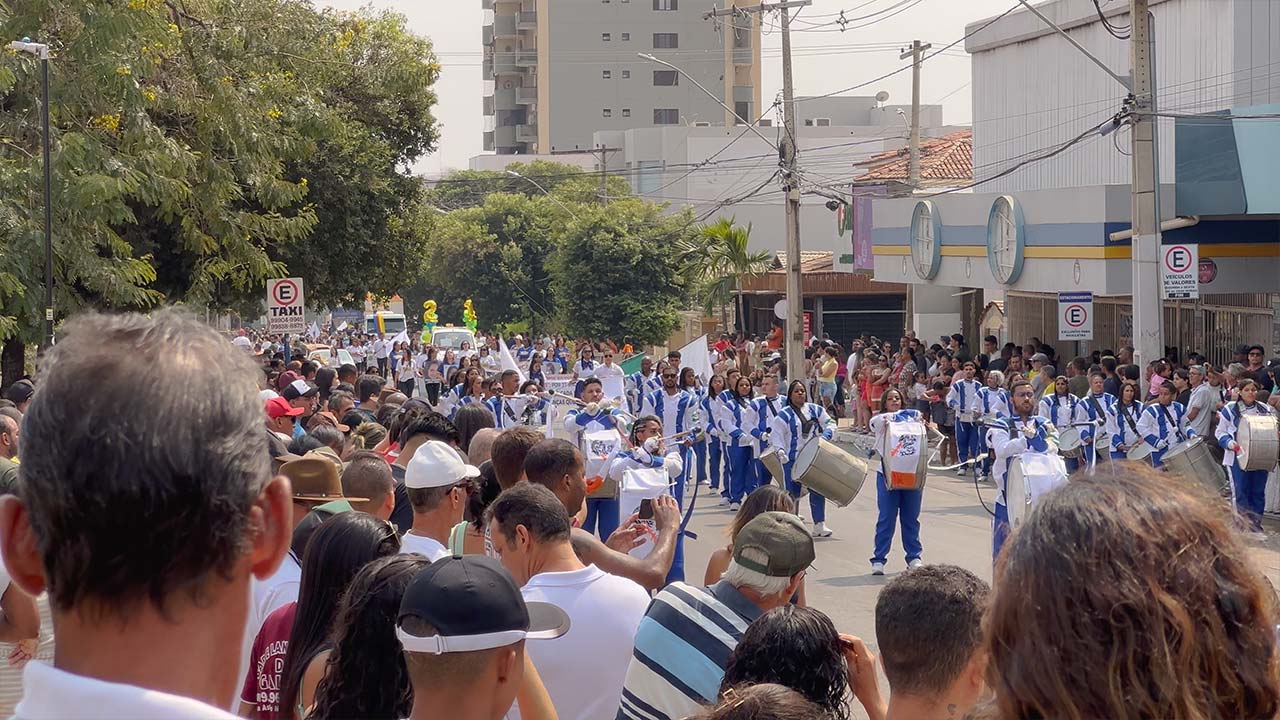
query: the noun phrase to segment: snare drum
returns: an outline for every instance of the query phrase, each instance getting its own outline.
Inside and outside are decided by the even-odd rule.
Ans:
[[[1037,501],[1051,490],[1067,482],[1068,476],[1064,460],[1058,455],[1039,453],[1024,453],[1012,459],[1006,478],[1005,501],[1011,528],[1016,528],[1024,521]]]
[[[1143,461],[1148,460],[1154,449],[1143,440],[1136,445],[1129,447],[1126,452],[1127,459],[1133,461]]]
[[[1083,442],[1080,428],[1076,427],[1065,427],[1059,434],[1059,453],[1062,457],[1076,459],[1083,457]]]
[[[834,444],[819,437],[813,437],[798,450],[793,468],[793,480],[817,492],[841,507],[847,506],[858,494],[868,473],[867,463],[846,452]]]
[[[1203,437],[1194,437],[1168,448],[1162,457],[1162,463],[1169,471],[1204,484],[1216,495],[1222,484],[1224,479],[1222,466],[1215,461]]]
[[[1269,471],[1275,468],[1280,454],[1280,438],[1277,418],[1273,415],[1262,415],[1244,414],[1238,421],[1236,440],[1242,449],[1237,456],[1237,461],[1243,471]]]

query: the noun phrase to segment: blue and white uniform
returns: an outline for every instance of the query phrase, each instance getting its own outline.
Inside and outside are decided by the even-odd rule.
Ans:
[[[919,519],[922,504],[923,490],[888,490],[882,466],[878,461],[873,461],[877,471],[875,481],[877,492],[878,517],[876,525],[872,563],[885,563],[890,550],[895,530],[895,519],[901,526],[903,547],[908,563],[922,556],[922,547],[919,537],[920,526]],[[883,447],[889,423],[914,421],[924,423],[926,418],[916,409],[905,409],[893,413],[885,412],[877,414],[870,419],[870,428],[875,437],[874,447]]]
[[[646,394],[642,404],[641,415],[654,415],[661,419],[666,434],[674,434],[697,429],[693,419],[696,414],[700,419],[701,414],[696,396],[686,390],[676,390],[674,394],[668,394],[664,387]]]
[[[1091,423],[1088,427],[1082,428],[1082,438],[1085,443],[1085,453],[1084,457],[1086,462],[1090,460],[1089,452],[1097,451],[1099,458],[1106,459],[1108,448],[1098,445],[1096,441],[1106,434],[1112,412],[1111,408],[1116,402],[1115,395],[1105,392],[1096,395],[1090,392],[1077,402],[1077,411],[1081,421]]]
[[[980,441],[980,453],[984,457],[980,465],[981,475],[990,475],[993,461],[989,452],[991,446],[988,438],[990,429],[985,425],[1001,418],[1008,417],[1013,414],[1011,401],[1008,391],[1000,387],[993,388],[985,386],[978,391],[981,409],[980,426],[978,430]]]
[[[1041,398],[1039,404],[1039,416],[1051,422],[1060,433],[1062,429],[1072,427],[1075,423],[1082,422],[1080,414],[1079,402],[1074,395],[1068,394],[1060,396],[1055,394],[1047,395]],[[1074,472],[1078,469],[1080,462],[1078,458],[1063,457],[1068,472]]]
[[[1265,508],[1265,490],[1269,470],[1245,471],[1240,464],[1238,454],[1239,444],[1237,439],[1241,415],[1269,416],[1275,413],[1271,407],[1259,401],[1247,406],[1241,400],[1224,405],[1218,412],[1219,421],[1215,432],[1219,444],[1224,450],[1223,465],[1229,469],[1235,490],[1235,501],[1238,508],[1249,520],[1254,530],[1261,531],[1261,518]]]
[[[624,453],[619,454],[610,467],[609,475],[614,481],[621,482],[624,472],[630,469],[649,468],[665,468],[667,475],[671,482],[672,493],[683,512],[683,497],[681,477],[684,470],[683,455],[684,445],[678,445],[673,448],[668,448],[666,456],[648,452],[642,447],[631,448]],[[683,543],[683,532],[677,538],[673,560],[666,579],[666,583],[684,582]]]
[[[611,408],[590,413],[581,408],[574,408],[567,413],[564,423],[566,429],[571,432],[584,456],[590,456],[589,448],[583,447],[583,433],[590,431],[614,429],[621,433],[621,429],[617,415],[618,411]],[[617,498],[588,498],[586,502],[587,506],[587,515],[582,527],[589,533],[598,532],[601,539],[607,539],[616,529],[620,522],[619,511],[619,503]]]
[[[704,425],[705,433],[703,454],[698,455],[701,468],[705,458],[711,489],[716,490],[721,488],[721,478],[725,455],[723,438],[718,427],[716,409],[719,404],[718,399],[712,398],[706,390],[699,390],[699,402],[703,410],[701,420]],[[727,469],[725,475],[726,480],[723,489],[722,496],[728,498]],[[707,478],[700,469],[699,481]],[[695,445],[696,453],[699,445]]]
[[[1010,529],[1006,497],[1008,472],[1015,458],[1025,453],[1056,454],[1056,434],[1049,430],[1050,420],[1040,416],[1032,416],[1025,420],[1018,417],[1004,418],[990,433],[996,457],[993,469],[998,489],[993,520],[993,561],[997,558]],[[1034,436],[1028,437],[1023,428],[1034,427]]]
[[[773,479],[771,474],[761,461],[760,457],[767,442],[772,420],[786,404],[786,399],[778,394],[771,397],[761,396],[754,399],[752,403],[757,415],[757,425],[751,432],[756,441],[756,447],[752,464],[755,475],[754,487],[771,483]]]
[[[638,371],[627,376],[625,384],[629,405],[632,413],[640,413],[644,400],[649,393],[662,388],[662,383],[656,372],[652,371],[647,376],[643,373]]]
[[[1153,448],[1151,459],[1154,467],[1161,467],[1164,454],[1172,446],[1194,436],[1194,432],[1186,426],[1186,408],[1178,401],[1173,401],[1166,407],[1158,403],[1145,406],[1137,422],[1138,431]]]
[[[484,402],[494,414],[495,420],[495,428],[499,430],[510,428],[520,424],[524,424],[525,412],[532,405],[535,411],[545,404],[545,400],[530,396],[520,396],[505,398],[499,394]]]
[[[482,403],[492,412],[493,408],[490,400],[487,400],[481,396],[470,395],[468,394],[462,396],[451,404],[447,417],[452,421],[461,407],[476,403]]]
[[[959,458],[961,462],[972,459],[976,460],[980,457],[981,437],[981,403],[980,392],[984,387],[978,380],[958,379],[953,382],[946,398],[946,404],[955,410],[956,416],[955,439]],[[959,472],[963,474],[968,471],[962,467]],[[978,472],[975,465],[974,473]]]
[[[1106,432],[1110,439],[1110,455],[1112,459],[1126,459],[1128,450],[1137,446],[1144,441],[1137,424],[1143,410],[1143,405],[1135,400],[1125,406],[1117,400],[1111,406],[1109,410]]]
[[[728,497],[731,503],[740,503],[745,496],[754,490],[754,470],[753,466],[755,439],[750,432],[758,426],[758,418],[750,397],[736,398],[731,391],[726,391],[728,399],[722,394],[718,423],[718,427],[725,438],[729,466]]]
[[[792,479],[792,469],[800,449],[807,441],[816,436],[831,440],[837,424],[820,405],[807,402],[798,410],[789,403],[785,403],[779,412],[768,419],[768,438],[770,445],[764,452],[782,451],[783,465],[786,489],[797,501],[802,491],[800,484]],[[812,518],[815,523],[825,522],[825,497],[814,491],[809,492],[809,502]]]

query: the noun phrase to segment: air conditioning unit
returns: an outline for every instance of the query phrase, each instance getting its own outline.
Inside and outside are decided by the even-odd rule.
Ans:
[[[758,122],[758,126],[763,127],[772,127],[773,123],[772,124],[772,119],[760,119]]]
[[[692,123],[692,127],[710,127],[711,123],[708,121],[696,121]]]
[[[814,118],[814,125],[818,127],[831,127],[831,118]]]

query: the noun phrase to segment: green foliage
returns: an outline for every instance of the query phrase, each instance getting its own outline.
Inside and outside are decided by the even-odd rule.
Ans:
[[[552,265],[553,283],[565,331],[576,336],[618,339],[644,345],[664,342],[678,324],[678,314],[687,295],[674,248],[691,241],[696,232],[688,212],[673,216],[661,215],[661,206],[637,200],[628,200],[585,211],[580,221],[567,227]]]
[[[599,173],[572,165],[542,160],[536,160],[530,163],[512,162],[505,169],[518,173],[520,178],[504,172],[465,170],[455,171],[442,178],[427,194],[428,202],[445,211],[475,207],[483,204],[486,197],[492,194],[517,194],[535,198],[548,194],[564,202],[599,203]],[[607,191],[610,199],[631,197],[631,189],[626,180],[615,175],[607,176]]]
[[[679,263],[695,289],[694,293],[709,315],[718,306],[723,307],[731,302],[742,278],[760,276],[770,268],[773,256],[767,251],[753,252],[749,250],[750,225],[744,228],[734,224],[734,218],[722,218],[714,223],[702,226],[697,234],[688,238],[678,246]]]
[[[267,277],[301,274],[313,302],[333,302],[368,292],[392,292],[418,269],[426,235],[406,219],[422,190],[400,167],[433,147],[438,133],[431,112],[439,69],[428,42],[408,33],[400,16],[366,10],[356,14],[317,10],[307,0],[11,0],[0,7],[0,35],[47,41],[51,49],[55,303],[61,317],[81,307],[145,308],[166,300],[228,308],[260,299]],[[20,328],[30,337],[38,327],[43,255],[38,62],[12,53],[0,55],[0,267],[0,315],[15,319],[0,332]]]

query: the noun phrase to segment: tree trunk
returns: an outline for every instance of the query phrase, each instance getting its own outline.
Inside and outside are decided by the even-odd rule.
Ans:
[[[744,295],[739,291],[735,291],[736,296],[737,314],[737,325],[745,337],[747,330],[747,322],[745,316]]]
[[[25,344],[17,336],[8,338],[4,341],[2,350],[0,350],[0,387],[6,388],[25,375]]]
[[[723,332],[729,333],[728,308],[728,304],[723,302],[720,304],[721,316],[721,325],[723,329]]]

